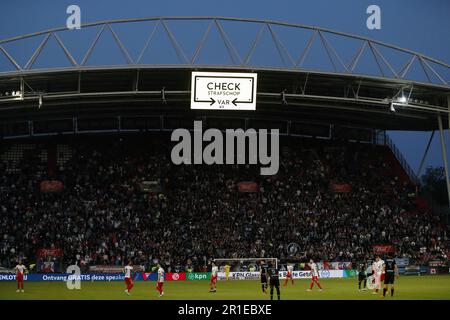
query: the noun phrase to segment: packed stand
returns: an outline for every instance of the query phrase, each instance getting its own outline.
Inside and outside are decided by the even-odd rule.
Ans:
[[[35,169],[42,164],[32,155],[23,158],[19,164],[20,172],[6,172],[4,163],[0,163],[0,266],[13,267],[20,258],[32,263],[37,261],[36,253],[39,248],[63,248],[62,266],[78,263],[84,270],[93,265],[124,265],[131,259],[134,264],[149,266],[159,261],[169,270],[202,270],[212,258],[276,257],[283,260],[301,261],[313,256],[316,260],[335,261],[359,261],[373,257],[373,244],[394,244],[397,257],[407,257],[419,263],[425,263],[427,259],[445,257],[445,252],[449,247],[449,229],[431,214],[417,211],[407,182],[401,180],[390,169],[385,148],[374,145],[305,139],[281,140],[279,173],[274,176],[260,176],[258,166],[239,165],[172,165],[170,158],[171,145],[166,143],[167,138],[105,138],[74,141],[71,145],[73,156],[59,169],[58,178],[65,186],[63,191],[55,193],[41,193],[38,184],[48,178]],[[239,192],[237,184],[242,181],[255,181],[258,185],[258,192]],[[160,192],[150,193],[142,191],[142,181],[157,181],[161,188]],[[331,190],[331,184],[351,184],[351,192],[335,192]],[[290,243],[297,243],[299,250],[294,253],[286,251]]]

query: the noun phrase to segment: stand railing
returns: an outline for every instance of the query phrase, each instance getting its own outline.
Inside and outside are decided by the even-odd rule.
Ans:
[[[390,137],[385,131],[378,131],[375,135],[375,143],[377,144],[384,145],[389,147],[400,164],[405,171],[408,176],[416,185],[420,185],[420,179],[415,173],[401,152]]]

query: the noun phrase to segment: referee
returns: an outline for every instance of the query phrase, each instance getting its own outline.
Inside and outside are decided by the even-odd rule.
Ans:
[[[276,288],[277,292],[278,300],[280,300],[280,287],[279,276],[279,272],[278,267],[277,269],[272,261],[271,266],[268,271],[269,279],[270,277],[270,299],[273,300],[273,291],[274,287]]]
[[[396,263],[394,259],[388,258],[390,259],[386,259],[384,266],[384,270],[385,274],[384,282],[383,297],[385,297],[386,293],[388,290],[389,285],[391,286],[390,290],[392,298],[394,294],[394,281],[397,276],[398,279],[398,269]]]

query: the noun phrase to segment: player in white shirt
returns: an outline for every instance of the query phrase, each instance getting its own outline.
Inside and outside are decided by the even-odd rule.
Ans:
[[[157,286],[156,288],[159,293],[159,295],[161,298],[164,294],[163,290],[163,286],[165,278],[165,272],[163,268],[158,264],[157,266],[158,270],[157,281]]]
[[[315,282],[319,288],[319,291],[322,291],[322,288],[318,280],[319,276],[318,268],[316,263],[311,259],[309,265],[311,269],[311,281],[310,288],[306,290],[311,292],[314,285]]]
[[[15,269],[16,273],[16,277],[18,288],[16,291],[17,292],[24,292],[24,274],[27,269],[23,264],[22,261],[19,261],[18,265],[16,265]]]
[[[132,276],[132,269],[133,271],[132,263],[130,260],[128,264],[124,267],[125,279],[126,288],[125,293],[130,296],[130,292],[134,285],[133,283]]]
[[[285,287],[287,284],[289,279],[291,279],[292,285],[294,285],[293,273],[293,269],[294,269],[293,265],[288,265],[287,268],[287,272],[284,285]]]
[[[384,265],[384,261],[379,257],[381,256],[376,256],[376,258],[372,265],[373,277],[374,277],[375,285],[373,294],[378,294],[378,292],[381,288],[381,278],[383,271]]]
[[[218,274],[218,268],[213,262],[212,264],[211,273],[210,288],[210,292],[216,292],[216,286]]]

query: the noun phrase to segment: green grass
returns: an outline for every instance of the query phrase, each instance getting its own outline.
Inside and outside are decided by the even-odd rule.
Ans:
[[[25,282],[25,293],[16,293],[16,282],[0,282],[0,300],[13,299],[25,300],[30,299],[67,299],[88,300],[103,299],[112,300],[133,299],[156,300],[193,300],[210,299],[225,300],[229,299],[248,300],[268,300],[270,295],[262,293],[259,281],[219,281],[217,293],[209,293],[209,281],[168,282],[164,283],[165,295],[160,299],[155,288],[156,282],[136,282],[131,296],[127,296],[124,292],[125,287],[123,282],[82,282],[80,290],[67,290],[65,283],[57,282]],[[282,300],[362,300],[381,300],[380,295],[372,295],[372,291],[358,292],[356,279],[321,279],[320,281],[325,291],[320,292],[315,289],[311,292],[306,291],[309,285],[309,280],[296,280],[295,285],[281,286],[281,296]],[[395,288],[395,295],[392,299],[388,294],[385,300],[410,300],[441,299],[450,300],[450,275],[438,275],[434,276],[403,276],[396,280]]]

